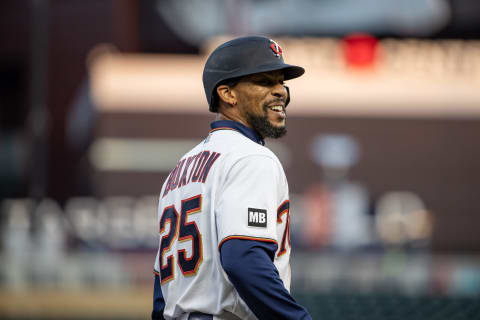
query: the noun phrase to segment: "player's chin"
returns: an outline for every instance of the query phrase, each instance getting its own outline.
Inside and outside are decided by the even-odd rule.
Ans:
[[[267,114],[260,116],[249,114],[248,117],[248,122],[262,137],[267,138],[279,138],[285,135],[287,131],[286,128],[285,119],[280,119],[277,117],[272,117],[271,115]]]
[[[270,125],[266,128],[264,136],[269,138],[273,138],[276,139],[285,136],[287,132],[285,120],[281,121],[268,121]]]
[[[276,128],[280,128],[278,129],[285,128],[286,126],[286,118],[275,117],[272,119],[273,118],[269,118],[269,121],[270,125]]]

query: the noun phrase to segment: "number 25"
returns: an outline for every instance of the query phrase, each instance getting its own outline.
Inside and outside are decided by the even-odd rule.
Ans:
[[[202,237],[195,222],[187,222],[189,214],[200,212],[202,199],[201,194],[193,197],[183,200],[181,204],[181,212],[180,217],[174,205],[169,206],[164,209],[160,221],[160,233],[164,233],[167,222],[171,225],[168,233],[161,238],[159,259],[161,283],[171,280],[175,277],[174,267],[175,259],[173,254],[166,257],[166,264],[163,264],[165,253],[169,251],[177,237],[179,242],[191,240],[192,244],[192,250],[191,257],[187,257],[186,250],[182,249],[177,250],[178,260],[178,264],[184,276],[194,275],[197,271],[203,259]]]

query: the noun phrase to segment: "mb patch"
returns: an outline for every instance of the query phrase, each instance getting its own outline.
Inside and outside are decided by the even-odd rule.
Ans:
[[[252,208],[248,208],[248,226],[259,227],[267,228],[267,210],[263,209]]]

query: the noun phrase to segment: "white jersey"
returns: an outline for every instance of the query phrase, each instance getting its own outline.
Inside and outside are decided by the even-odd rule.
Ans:
[[[289,262],[290,250],[288,185],[282,166],[278,159],[270,150],[231,128],[218,128],[211,131],[208,137],[189,152],[183,156],[162,187],[159,203],[158,216],[160,235],[160,246],[155,264],[155,271],[160,276],[162,293],[166,303],[164,311],[165,319],[183,318],[187,312],[200,312],[214,315],[214,319],[257,319],[239,295],[223,270],[220,259],[220,249],[223,243],[231,239],[248,239],[276,243],[278,248],[274,259],[274,263],[287,290],[290,286],[290,269]]]

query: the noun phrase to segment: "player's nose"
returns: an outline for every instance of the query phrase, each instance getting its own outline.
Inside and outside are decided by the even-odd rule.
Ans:
[[[287,90],[283,84],[283,83],[278,82],[272,89],[272,95],[278,98],[282,98],[285,103],[287,96],[288,95]]]

